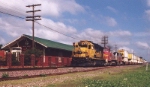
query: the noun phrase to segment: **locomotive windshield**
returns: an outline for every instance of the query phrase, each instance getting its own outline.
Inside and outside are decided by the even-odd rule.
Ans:
[[[87,47],[89,46],[85,43],[79,43],[79,46],[82,47]]]
[[[87,45],[85,44],[79,44],[80,47],[87,47]]]

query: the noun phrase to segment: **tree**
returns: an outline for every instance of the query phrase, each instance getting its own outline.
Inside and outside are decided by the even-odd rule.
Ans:
[[[1,48],[1,47],[4,45],[0,44],[0,50]]]
[[[18,66],[19,64],[20,66],[20,63],[17,59],[15,54],[12,54],[12,65]]]
[[[33,54],[34,54],[36,59],[41,57],[42,53],[43,54],[41,50],[34,48],[35,49],[30,49],[26,51],[25,52],[25,65],[30,65],[31,61],[30,55],[31,56]],[[36,62],[37,62],[37,61],[36,60]]]

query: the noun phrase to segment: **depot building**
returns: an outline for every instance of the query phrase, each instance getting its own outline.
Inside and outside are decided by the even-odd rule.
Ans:
[[[43,53],[43,57],[44,57],[43,59],[44,65],[47,65],[48,61],[47,63],[49,57],[52,56],[63,58],[63,57],[67,58],[71,58],[73,46],[71,45],[69,45],[53,41],[37,37],[34,37],[34,45],[36,46],[33,46],[37,49],[41,50]],[[15,40],[9,43],[2,47],[3,50],[6,50],[14,54],[16,54],[16,56],[19,56],[19,54],[23,53],[27,50],[32,48],[32,36],[26,35],[24,34]]]

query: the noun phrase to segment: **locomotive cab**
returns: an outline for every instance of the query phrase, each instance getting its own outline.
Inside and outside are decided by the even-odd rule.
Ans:
[[[81,41],[78,43],[73,43],[74,48],[73,53],[72,57],[73,56],[74,57],[87,58],[96,58],[101,57],[101,52],[98,48],[94,48],[96,47],[90,42],[88,41]]]
[[[88,41],[84,40],[86,41],[81,41],[74,43],[73,44],[74,48],[72,54],[72,62],[73,64],[77,64],[90,63],[90,64],[95,63],[96,65],[96,62],[102,60],[103,59],[102,54],[102,52],[103,48],[101,46],[90,41]]]
[[[90,48],[92,47],[87,43],[80,42],[78,43],[73,43],[74,48],[73,53],[72,57],[73,56],[74,57],[78,57],[82,58],[89,57],[88,53]]]

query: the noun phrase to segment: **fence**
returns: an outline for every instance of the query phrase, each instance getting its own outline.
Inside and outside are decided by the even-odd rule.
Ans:
[[[70,66],[72,58],[67,57],[51,56],[42,56],[38,58],[34,57],[36,56],[32,54],[29,58],[25,58],[25,55],[24,54],[20,54],[19,58],[18,59],[17,61],[15,58],[15,62],[13,57],[12,55],[14,54],[8,53],[7,52],[6,59],[6,64],[2,65],[0,65],[0,69],[4,68],[8,69],[6,68],[10,69],[8,68],[37,68],[52,67],[63,67]]]

